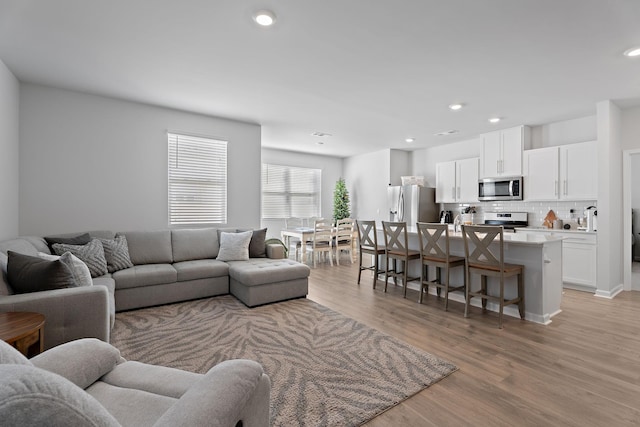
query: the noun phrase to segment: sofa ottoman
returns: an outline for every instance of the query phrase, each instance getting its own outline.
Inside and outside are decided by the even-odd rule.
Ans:
[[[230,292],[246,305],[250,307],[306,296],[308,292],[308,277],[311,269],[306,265],[290,260],[284,259],[252,258],[247,261],[228,261],[229,267],[229,276]]]

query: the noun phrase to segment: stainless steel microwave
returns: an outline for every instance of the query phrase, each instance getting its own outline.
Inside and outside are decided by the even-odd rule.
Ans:
[[[523,200],[523,194],[522,177],[502,177],[498,178],[488,178],[479,180],[478,191],[478,200],[483,201],[517,200]]]

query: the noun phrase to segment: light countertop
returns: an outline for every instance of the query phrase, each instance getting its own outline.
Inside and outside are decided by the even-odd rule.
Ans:
[[[523,245],[530,246],[542,246],[549,243],[559,242],[563,241],[563,237],[549,233],[508,233],[504,233],[504,240],[505,244]],[[462,233],[453,231],[450,230],[449,235],[451,239],[458,240],[462,240]],[[417,227],[413,226],[409,226],[407,229],[409,236],[413,236],[417,238]],[[382,233],[382,229],[378,229],[378,233]]]
[[[527,227],[516,228],[516,233],[520,231],[548,233],[567,233],[584,234],[595,235],[598,233],[595,231],[590,231],[574,229],[568,229],[570,230],[562,229],[551,229],[544,227],[534,227],[531,226]]]

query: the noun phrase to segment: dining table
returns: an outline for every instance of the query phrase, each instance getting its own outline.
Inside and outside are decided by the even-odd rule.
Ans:
[[[302,263],[306,263],[306,248],[304,243],[313,239],[314,232],[314,228],[304,227],[296,227],[294,228],[288,228],[281,230],[281,239],[285,244],[287,248],[290,248],[290,242],[291,238],[295,238],[302,242],[301,255],[301,259]]]

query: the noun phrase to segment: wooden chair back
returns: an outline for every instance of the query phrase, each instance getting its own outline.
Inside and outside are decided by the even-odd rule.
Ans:
[[[448,262],[450,253],[449,246],[449,233],[448,224],[430,223],[422,223],[418,222],[417,224],[418,233],[420,244],[420,250],[421,258],[429,258],[441,260],[444,262]]]
[[[407,226],[406,222],[388,222],[384,221],[382,222],[385,241],[385,249],[387,254],[391,253],[402,254],[408,254],[408,243]]]
[[[463,225],[462,230],[465,252],[465,256],[469,265],[473,267],[488,268],[500,271],[504,271],[504,232],[502,226],[473,225]],[[498,242],[497,252],[494,248],[493,252],[490,247],[493,242]]]
[[[359,245],[360,250],[365,249],[372,250],[376,250],[378,246],[376,228],[375,224],[375,220],[356,220],[356,226]]]
[[[336,222],[336,244],[343,246],[351,245],[353,238],[353,233],[354,223],[353,219],[349,218],[344,218]]]
[[[323,219],[316,219],[314,222],[314,227],[313,244],[314,248],[317,247],[327,246],[331,247],[333,238],[333,227],[331,223]]]

